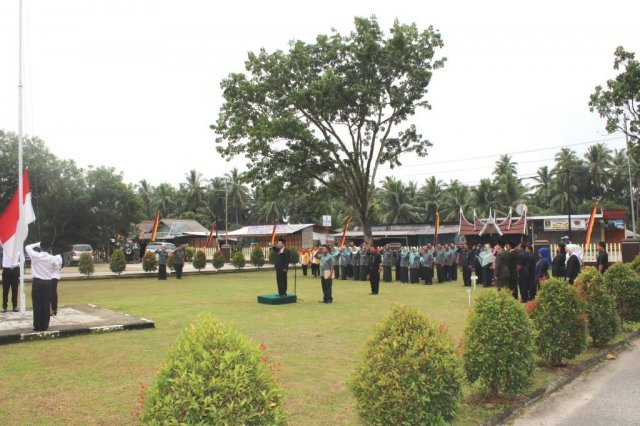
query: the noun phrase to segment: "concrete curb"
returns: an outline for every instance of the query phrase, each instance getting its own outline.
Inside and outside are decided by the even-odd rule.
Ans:
[[[581,362],[575,366],[567,373],[545,387],[539,388],[525,396],[522,400],[506,407],[501,411],[483,422],[481,426],[491,426],[503,424],[521,410],[536,402],[542,398],[553,393],[574,380],[584,372],[594,367],[603,361],[607,354],[622,352],[633,341],[640,338],[640,330],[633,332],[623,340],[607,347],[601,350],[590,358]]]

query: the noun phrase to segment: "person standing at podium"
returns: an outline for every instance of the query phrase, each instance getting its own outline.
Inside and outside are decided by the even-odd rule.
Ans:
[[[278,294],[281,296],[287,296],[287,272],[291,257],[291,252],[285,245],[285,240],[281,238],[272,249],[276,255],[275,267],[277,280]]]

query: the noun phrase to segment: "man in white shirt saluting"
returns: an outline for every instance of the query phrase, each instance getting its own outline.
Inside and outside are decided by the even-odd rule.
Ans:
[[[48,242],[40,242],[28,245],[24,249],[31,259],[32,287],[33,327],[34,331],[46,331],[49,326],[51,302],[51,279],[59,268],[56,258],[47,252],[49,248]]]

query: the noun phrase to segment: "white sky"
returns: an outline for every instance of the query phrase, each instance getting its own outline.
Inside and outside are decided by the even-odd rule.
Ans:
[[[406,166],[393,172],[396,176],[421,182],[432,174],[445,181],[456,178],[469,185],[490,174],[498,154],[555,147],[551,149],[514,155],[522,176],[532,175],[540,165],[550,164],[560,145],[606,140],[611,148],[624,148],[623,137],[605,135],[603,119],[588,110],[588,99],[595,86],[614,76],[613,53],[618,44],[640,55],[640,2],[636,1],[476,1],[269,1],[219,2],[199,0],[25,0],[25,132],[40,136],[58,157],[73,159],[81,166],[108,165],[124,172],[126,181],[135,182],[145,178],[155,185],[165,181],[177,185],[192,168],[209,178],[222,175],[234,165],[245,168],[244,158],[229,164],[215,152],[214,135],[208,126],[215,122],[222,99],[218,83],[231,72],[242,72],[248,51],[286,49],[291,38],[312,42],[316,35],[335,28],[344,34],[352,29],[353,17],[375,14],[386,31],[396,17],[403,23],[415,22],[420,29],[432,25],[441,31],[445,45],[441,54],[449,58],[443,69],[436,71],[427,97],[434,109],[420,113],[412,120],[434,145],[426,159],[404,157]],[[0,0],[0,129],[17,132],[18,0]],[[572,147],[582,155],[588,144]],[[467,160],[481,155],[492,158]]]

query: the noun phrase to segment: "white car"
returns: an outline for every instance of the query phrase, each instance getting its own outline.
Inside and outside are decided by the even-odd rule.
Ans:
[[[163,244],[165,245],[168,256],[176,250],[176,246],[172,243],[166,242],[151,242],[146,245],[145,253],[150,252],[156,253],[161,248]],[[156,258],[157,258],[157,254],[156,254]]]

